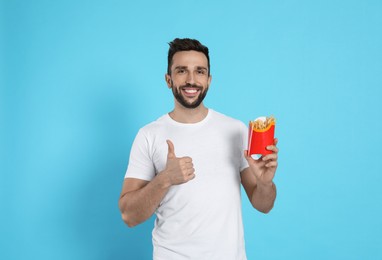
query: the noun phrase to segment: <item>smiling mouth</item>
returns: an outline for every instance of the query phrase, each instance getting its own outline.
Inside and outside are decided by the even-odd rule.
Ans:
[[[181,89],[184,94],[188,97],[193,97],[197,95],[201,90],[201,88],[191,87],[182,87]]]
[[[182,90],[188,94],[194,94],[198,92],[200,90],[196,89],[184,89]]]

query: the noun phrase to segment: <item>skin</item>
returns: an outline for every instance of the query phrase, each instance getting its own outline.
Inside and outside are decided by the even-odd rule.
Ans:
[[[168,150],[166,168],[154,177],[151,181],[147,181],[133,178],[126,178],[123,183],[121,194],[119,201],[119,206],[124,222],[130,227],[136,226],[151,217],[172,185],[177,185],[191,181],[195,178],[195,173],[192,158],[188,157],[176,157],[175,148],[171,140],[167,140]],[[166,74],[165,78],[168,88],[178,92],[183,98],[183,102],[187,102],[187,104],[193,104],[203,92],[208,90],[212,78],[208,71],[208,62],[206,57],[203,53],[194,51],[183,51],[175,53],[173,57],[173,63],[171,67],[171,75]],[[243,151],[249,166],[241,172],[241,182],[253,207],[264,213],[268,213],[273,207],[276,196],[276,187],[273,181],[278,163],[278,156],[277,139],[274,139],[274,144],[266,148],[274,153],[261,157],[258,161],[247,155],[247,151]],[[172,119],[178,122],[185,123],[196,123],[201,121],[207,116],[208,110],[203,103],[194,108],[187,108],[174,97],[174,109],[169,114]]]

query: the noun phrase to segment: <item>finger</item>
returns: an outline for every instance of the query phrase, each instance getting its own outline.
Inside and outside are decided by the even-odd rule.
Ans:
[[[188,173],[189,171],[194,169],[193,164],[191,163],[182,163],[178,166],[180,166],[180,168],[183,172]]]
[[[265,161],[273,160],[277,160],[278,156],[277,153],[273,153],[262,157],[262,160]]]
[[[276,138],[274,138],[274,145],[276,146],[278,142],[278,139]]]
[[[192,158],[187,156],[185,157],[183,157],[181,158],[182,162],[187,163],[192,163]]]
[[[270,145],[266,147],[266,149],[274,152],[274,153],[278,153],[279,150],[278,149],[275,145]]]
[[[193,168],[193,163],[191,162],[185,162],[184,165],[188,168]]]
[[[194,174],[190,174],[188,177],[188,181],[194,179],[196,175]]]
[[[183,182],[187,182],[195,178],[195,175],[194,170],[190,170],[192,169],[188,170],[187,172],[184,172],[183,177]]]
[[[167,157],[168,159],[172,159],[176,158],[175,154],[174,147],[173,143],[169,140],[166,140],[166,141],[168,145],[168,153]]]
[[[195,170],[194,168],[190,168],[189,170],[188,168],[188,175],[190,175],[194,174]]]
[[[277,161],[272,161],[266,164],[264,165],[269,168],[272,167],[277,167],[278,163]]]

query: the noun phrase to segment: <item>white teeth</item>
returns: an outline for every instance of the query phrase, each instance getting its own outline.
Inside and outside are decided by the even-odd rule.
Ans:
[[[186,89],[184,90],[186,93],[193,94],[197,92],[197,90],[195,89]]]

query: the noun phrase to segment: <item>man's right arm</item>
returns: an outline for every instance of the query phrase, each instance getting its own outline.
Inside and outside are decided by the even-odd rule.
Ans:
[[[156,175],[151,181],[147,181],[134,178],[125,178],[119,202],[119,206],[124,222],[130,227],[136,226],[151,217],[172,185],[176,185],[188,182],[195,177],[192,161],[191,157],[183,157],[179,158],[175,156],[174,146],[170,140],[167,140],[168,148],[167,161],[165,170]]]
[[[158,174],[153,180],[149,181],[139,179],[131,178],[125,178],[122,189],[121,195],[119,201],[119,206],[122,216],[123,221],[130,227],[136,226],[151,217],[162,200],[170,188],[170,184],[166,178],[165,174]]]

